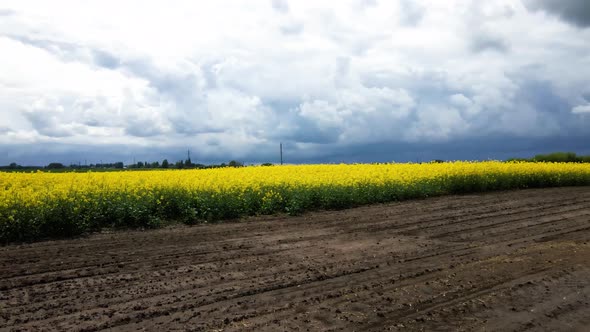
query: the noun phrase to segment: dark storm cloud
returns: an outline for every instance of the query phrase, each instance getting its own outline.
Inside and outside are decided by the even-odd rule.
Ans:
[[[504,126],[514,126],[514,129],[518,129],[520,124],[520,129],[515,131],[522,137],[543,137],[548,138],[555,137],[558,141],[561,136],[576,137],[582,137],[590,135],[590,117],[581,117],[571,111],[576,104],[559,95],[556,88],[552,82],[548,81],[531,79],[526,80],[520,79],[515,79],[519,87],[515,92],[512,98],[514,105],[497,114],[501,117],[495,120],[504,119]],[[520,117],[519,112],[526,109],[530,110],[526,117]]]
[[[546,12],[560,17],[561,19],[581,28],[585,28],[590,27],[590,1],[586,0],[529,0],[525,2],[528,8],[532,10],[542,10]]]
[[[386,141],[349,145],[323,145],[310,149],[302,149],[289,142],[283,142],[284,158],[287,163],[331,163],[404,162],[426,162],[434,160],[504,160],[516,157],[532,157],[537,154],[548,153],[556,151],[573,151],[579,154],[590,154],[590,148],[585,144],[590,138],[590,133],[585,135],[536,138],[513,136],[474,137],[446,142],[417,142],[411,143],[395,141]],[[265,158],[255,157],[252,162],[261,161]]]
[[[287,162],[294,163],[322,162],[326,163],[383,162],[426,162],[439,159],[448,161],[455,160],[504,160],[515,157],[532,157],[537,154],[559,151],[574,151],[580,154],[590,154],[590,148],[584,143],[590,140],[590,133],[585,135],[575,136],[565,136],[545,138],[532,138],[513,136],[500,136],[480,138],[476,137],[442,143],[427,143],[423,142],[413,143],[384,141],[367,144],[340,146],[322,147],[311,153],[291,148],[284,152]]]
[[[327,144],[336,142],[342,130],[335,128],[322,128],[308,119],[301,119],[297,128],[291,132],[285,133],[278,133],[274,138],[280,141],[290,141],[300,143],[304,143]]]
[[[335,143],[341,133],[341,129],[332,127],[320,126],[313,121],[302,116],[297,109],[293,108],[288,111],[282,112],[274,110],[275,116],[277,116],[280,122],[283,123],[288,124],[288,128],[272,129],[267,138],[271,140],[298,143],[305,143],[324,144]]]
[[[566,100],[554,93],[554,88],[551,82],[530,80],[522,83],[519,93],[519,99],[525,100],[533,107],[540,112],[555,114],[560,114],[564,116],[570,116],[571,105]]]
[[[39,143],[32,145],[0,145],[0,147],[3,151],[7,151],[7,155],[0,157],[0,164],[8,164],[12,162],[22,165],[34,165],[43,166],[53,162],[59,162],[65,164],[83,164],[111,163],[121,161],[131,164],[134,158],[143,161],[160,161],[165,158],[176,161],[186,155],[186,149],[182,150],[174,151],[158,148],[135,147],[123,145],[102,145],[89,147],[85,145],[54,143]]]
[[[253,154],[247,158],[237,153],[228,153],[225,146],[221,143],[217,144],[210,142],[217,147],[210,153],[206,154],[189,143],[181,145],[164,147],[154,146],[135,146],[122,144],[114,145],[113,144],[92,146],[75,144],[59,143],[13,144],[0,144],[0,151],[6,152],[0,155],[0,165],[7,165],[14,162],[20,165],[28,165],[43,166],[53,162],[59,162],[67,165],[72,164],[89,164],[123,162],[130,165],[134,160],[152,162],[166,159],[170,162],[185,160],[187,156],[187,149],[191,150],[191,160],[196,163],[213,164],[226,163],[231,160],[237,160],[249,163],[278,162],[278,146],[262,146]]]
[[[285,163],[305,163],[404,162],[427,162],[433,160],[504,160],[514,157],[532,157],[537,154],[559,151],[573,151],[579,154],[590,154],[590,149],[586,142],[590,141],[590,132],[580,135],[546,137],[542,138],[509,136],[477,137],[440,143],[427,143],[423,142],[411,143],[388,141],[349,145],[328,144],[318,145],[310,149],[299,148],[294,142],[287,140],[283,141],[283,150]],[[250,164],[267,162],[278,163],[278,143],[261,145],[247,156],[229,153],[224,149],[224,145],[221,141],[209,140],[207,145],[216,147],[215,152],[207,154],[187,144],[181,146],[159,147],[146,147],[123,145],[102,145],[90,147],[83,145],[56,143],[20,144],[0,145],[0,150],[6,152],[0,156],[0,165],[7,165],[13,162],[23,165],[46,165],[51,162],[91,164],[122,161],[126,164],[132,163],[134,159],[151,162],[166,159],[172,162],[186,159],[186,149],[191,148],[191,156],[194,162],[208,164],[225,162],[234,159]]]

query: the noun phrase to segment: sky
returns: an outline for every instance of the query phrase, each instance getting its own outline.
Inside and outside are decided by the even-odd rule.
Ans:
[[[189,149],[193,162],[212,163],[233,160],[249,163],[278,162],[281,141],[286,163],[365,162],[502,159],[563,150],[590,155],[590,2],[586,0],[398,0],[309,0],[123,1],[3,0],[0,4],[0,164],[43,165],[51,162],[76,163],[184,160]]]

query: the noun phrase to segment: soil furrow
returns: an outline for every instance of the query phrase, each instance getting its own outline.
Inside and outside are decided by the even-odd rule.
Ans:
[[[122,231],[91,235],[74,239],[5,246],[0,248],[0,330],[187,330],[197,331],[228,330],[274,331],[279,330],[454,330],[458,331],[487,330],[582,330],[590,320],[587,309],[590,296],[590,186],[525,190],[443,197],[361,207],[347,210],[312,212],[297,217],[275,216],[254,217],[238,222],[193,226],[178,226],[152,231]]]

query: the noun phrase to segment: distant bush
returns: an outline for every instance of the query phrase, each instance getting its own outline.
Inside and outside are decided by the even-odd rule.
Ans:
[[[540,154],[536,155],[532,158],[528,159],[526,158],[512,158],[505,160],[508,162],[526,161],[527,162],[556,162],[579,163],[590,163],[590,156],[579,156],[572,152],[557,152],[553,153],[545,154]]]
[[[574,152],[556,152],[554,153],[546,154],[542,154],[536,155],[533,159],[533,161],[542,162],[579,162],[581,161]]]
[[[48,169],[61,169],[66,167],[62,164],[62,163],[52,162],[45,167]]]
[[[229,162],[228,166],[231,167],[242,167],[244,166],[243,163],[233,160]]]

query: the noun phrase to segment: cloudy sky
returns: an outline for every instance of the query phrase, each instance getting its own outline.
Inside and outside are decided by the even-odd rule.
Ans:
[[[167,1],[51,1],[3,0],[0,4],[0,163],[44,164],[54,160],[65,163],[146,160],[181,160],[190,148],[194,161],[206,163],[235,159],[247,162],[278,162],[278,142],[283,142],[286,162],[423,161],[433,159],[471,159],[504,158],[560,150],[590,153],[590,2],[586,0],[444,0],[363,0],[335,1],[277,0]]]

